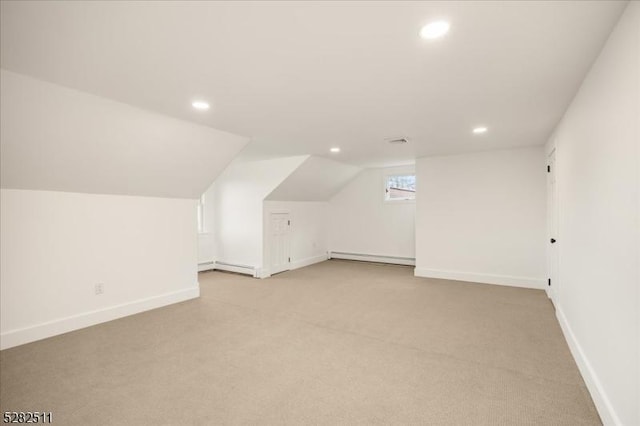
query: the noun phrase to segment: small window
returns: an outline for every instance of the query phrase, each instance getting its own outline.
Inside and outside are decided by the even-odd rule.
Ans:
[[[205,199],[205,195],[202,195],[198,203],[197,208],[197,219],[198,233],[203,233],[205,232],[204,221],[204,213]]]
[[[385,201],[390,201],[415,200],[416,186],[416,181],[415,174],[400,174],[398,175],[387,175],[385,178]]]

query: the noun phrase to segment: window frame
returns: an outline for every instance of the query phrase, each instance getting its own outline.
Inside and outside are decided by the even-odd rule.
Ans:
[[[387,198],[387,182],[390,177],[399,176],[414,176],[416,179],[416,187],[417,185],[417,177],[414,169],[394,169],[392,170],[388,170],[383,173],[383,187],[382,196],[384,204],[412,204],[416,202],[417,192],[417,187],[413,198]]]
[[[197,210],[197,230],[198,234],[207,234],[205,223],[205,196],[204,194],[198,199]]]

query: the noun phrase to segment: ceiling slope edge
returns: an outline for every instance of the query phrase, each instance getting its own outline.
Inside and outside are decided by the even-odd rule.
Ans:
[[[142,109],[116,101],[61,86],[5,70],[0,70],[0,116],[1,188],[176,198],[198,198],[237,155],[248,142],[247,138]]]
[[[363,169],[359,167],[320,157],[310,156],[297,168],[282,181],[265,199],[272,201],[327,201],[357,175]]]

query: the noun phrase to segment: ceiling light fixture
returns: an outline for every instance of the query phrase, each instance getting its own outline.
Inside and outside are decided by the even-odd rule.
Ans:
[[[332,147],[331,149],[330,147],[330,152],[334,153],[338,153],[340,152],[340,148],[338,147]]]
[[[434,21],[422,27],[420,31],[420,37],[424,39],[436,39],[441,37],[445,35],[449,31],[450,25],[447,21]]]
[[[209,109],[210,107],[209,103],[208,103],[204,101],[193,101],[192,104],[193,108],[204,111]]]
[[[486,127],[480,126],[482,127],[477,127],[472,130],[474,134],[482,134],[487,132],[488,130],[488,128]]]

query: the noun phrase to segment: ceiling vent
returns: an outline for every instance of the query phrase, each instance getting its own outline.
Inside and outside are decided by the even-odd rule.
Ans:
[[[408,139],[404,138],[393,138],[386,140],[391,144],[396,145],[400,145],[408,143]]]

